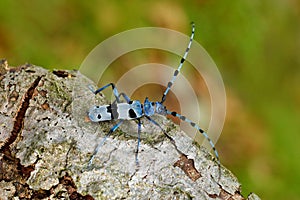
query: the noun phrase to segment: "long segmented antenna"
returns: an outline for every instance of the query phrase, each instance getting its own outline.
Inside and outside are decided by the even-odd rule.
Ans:
[[[189,119],[184,116],[179,114],[176,112],[172,112],[168,110],[167,109],[167,114],[171,115],[178,118],[183,121],[187,122],[188,123],[193,127],[197,129],[205,138],[208,141],[214,152],[219,169],[219,177],[220,179],[221,170],[220,172],[221,168],[221,165],[218,152],[216,149],[214,144],[205,131],[202,129],[195,123]]]
[[[189,42],[188,47],[187,47],[183,57],[182,58],[178,67],[175,71],[171,80],[171,81],[168,82],[167,87],[162,97],[161,103],[164,103],[165,99],[166,101],[166,96],[168,93],[180,71],[183,65],[183,64],[185,61],[189,51],[190,50],[194,35],[195,30],[195,26],[194,22],[190,23],[192,24],[192,31]]]

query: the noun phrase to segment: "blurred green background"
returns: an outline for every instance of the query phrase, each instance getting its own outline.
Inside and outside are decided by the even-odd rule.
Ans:
[[[69,1],[63,0],[41,1],[36,0],[28,1],[0,0],[0,58],[6,58],[10,65],[16,66],[27,62],[48,68],[69,69],[77,69],[87,54],[100,42],[113,35],[125,30],[139,27],[152,26],[164,27],[190,34],[190,22],[194,20],[197,29],[195,39],[202,44],[217,64],[223,77],[227,93],[227,116],[223,132],[217,144],[219,150],[222,163],[234,173],[242,184],[242,189],[244,196],[253,191],[263,199],[300,199],[300,91],[299,87],[300,71],[300,2],[293,0],[241,0],[155,1],[93,1]]]

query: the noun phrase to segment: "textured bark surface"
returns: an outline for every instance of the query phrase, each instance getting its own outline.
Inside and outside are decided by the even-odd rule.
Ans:
[[[254,200],[259,199],[255,194],[251,194],[246,198],[242,197],[240,184],[235,176],[228,170],[222,166],[220,179],[217,164],[205,149],[196,144],[171,122],[163,117],[155,118],[175,141],[177,148],[188,157],[180,155],[171,143],[161,132],[146,121],[143,121],[143,131],[139,154],[139,167],[135,162],[135,151],[137,143],[137,124],[133,121],[128,122],[109,137],[96,156],[92,165],[88,167],[88,161],[95,148],[115,122],[92,123],[87,118],[87,112],[90,106],[108,104],[102,95],[95,96],[87,88],[87,84],[95,84],[75,71],[50,71],[29,64],[14,68],[8,66],[7,62],[3,60],[0,67],[0,195],[0,199],[11,199],[15,197],[33,199],[229,199],[233,200],[244,199]]]

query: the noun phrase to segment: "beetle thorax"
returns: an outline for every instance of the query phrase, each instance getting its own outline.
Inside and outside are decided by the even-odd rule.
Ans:
[[[147,116],[151,116],[155,114],[156,112],[156,114],[165,115],[167,114],[165,106],[162,103],[158,102],[153,102],[149,101],[147,97],[146,96],[146,100],[145,98],[143,109],[144,109],[144,114]]]

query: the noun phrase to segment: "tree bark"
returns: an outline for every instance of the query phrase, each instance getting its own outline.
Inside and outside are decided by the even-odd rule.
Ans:
[[[92,165],[88,168],[88,161],[95,148],[116,122],[112,121],[100,123],[93,123],[87,119],[87,110],[93,105],[104,105],[108,103],[102,95],[95,95],[87,89],[87,85],[94,83],[76,71],[47,70],[33,65],[23,65],[15,68],[9,67],[6,61],[2,59],[0,70],[0,199],[11,199],[15,197],[31,199],[219,199],[234,200],[247,199],[255,200],[260,198],[251,193],[246,199],[241,194],[241,186],[236,177],[227,169],[221,166],[221,175],[216,162],[207,150],[193,142],[193,140],[180,131],[178,127],[164,117],[155,118],[174,140],[176,146],[183,154],[179,153],[171,142],[164,135],[161,131],[145,120],[143,120],[143,131],[138,156],[138,166],[135,160],[135,153],[137,145],[137,126],[135,121],[127,122],[111,135],[107,139],[96,155]]]

